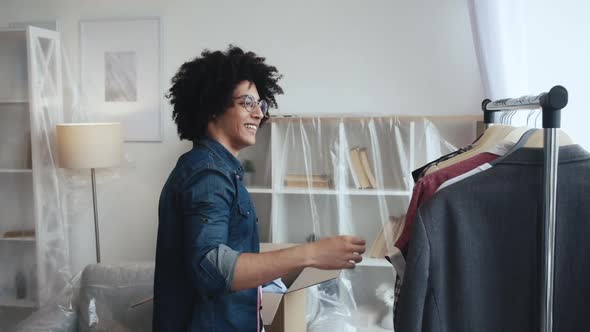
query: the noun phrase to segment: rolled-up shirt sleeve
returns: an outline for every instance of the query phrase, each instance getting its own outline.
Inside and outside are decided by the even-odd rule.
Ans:
[[[184,231],[184,253],[193,286],[200,294],[207,295],[221,294],[231,290],[235,266],[240,253],[227,246],[231,210],[235,191],[232,181],[226,174],[214,169],[206,169],[193,177],[185,187],[180,196]]]

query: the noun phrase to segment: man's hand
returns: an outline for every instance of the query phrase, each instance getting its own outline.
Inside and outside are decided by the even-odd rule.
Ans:
[[[332,270],[335,269],[350,269],[354,268],[356,263],[359,263],[362,259],[361,254],[365,252],[365,240],[359,237],[353,236],[337,236],[323,239],[306,245],[308,253],[309,265],[316,268]]]
[[[365,241],[361,238],[354,236],[337,236],[323,239],[315,242],[299,245],[284,249],[257,254],[253,253],[240,253],[236,265],[231,290],[236,291],[257,287],[267,282],[286,275],[299,272],[306,267],[313,267],[321,269],[351,269],[362,260],[361,254],[365,252]]]

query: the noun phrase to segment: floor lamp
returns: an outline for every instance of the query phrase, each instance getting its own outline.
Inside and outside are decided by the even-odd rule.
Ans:
[[[120,163],[122,154],[122,133],[120,123],[70,123],[56,125],[57,142],[60,167],[64,168],[81,169],[91,169],[91,175],[94,215],[96,257],[97,263],[101,263],[99,232],[95,168],[104,168],[116,166]]]

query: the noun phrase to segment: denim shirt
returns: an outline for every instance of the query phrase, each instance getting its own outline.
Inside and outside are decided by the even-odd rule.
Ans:
[[[243,172],[239,161],[218,142],[210,138],[205,138],[194,144],[193,149],[181,156],[163,188],[160,199],[155,272],[153,331],[257,331],[257,288],[235,292],[231,291],[234,269],[239,253],[259,253],[259,240],[256,214],[249,195],[242,182]]]

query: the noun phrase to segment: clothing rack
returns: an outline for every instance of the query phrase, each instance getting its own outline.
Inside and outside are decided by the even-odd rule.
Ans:
[[[556,208],[558,157],[558,146],[557,128],[560,128],[561,111],[568,103],[568,91],[562,86],[554,86],[549,92],[540,94],[536,96],[526,96],[514,99],[510,98],[493,101],[486,99],[482,102],[482,109],[484,113],[484,123],[486,128],[494,124],[497,113],[507,111],[516,111],[542,108],[542,126],[544,130],[544,185],[543,244],[544,248],[542,293],[541,306],[541,320],[540,324],[542,332],[552,332],[553,322],[554,270],[555,248]]]

